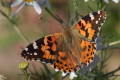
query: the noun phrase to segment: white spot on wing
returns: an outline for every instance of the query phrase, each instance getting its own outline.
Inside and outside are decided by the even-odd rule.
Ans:
[[[34,51],[34,55],[37,55],[36,51],[35,53]]]
[[[33,42],[33,48],[36,49],[38,48],[38,45],[37,47],[36,42]]]
[[[64,76],[68,73],[62,72],[62,76]]]
[[[32,55],[32,53],[29,54]]]
[[[26,61],[31,61],[29,59]]]
[[[96,24],[98,24],[98,21],[96,21]]]
[[[91,20],[94,20],[94,17],[92,13],[89,14],[89,15],[91,18]]]
[[[106,20],[106,15],[105,18]]]
[[[56,69],[54,70],[57,72],[60,70]]]
[[[73,72],[71,72],[70,75],[70,79],[74,79],[72,78],[77,77],[77,75]]]
[[[45,63],[43,60],[42,63]]]
[[[26,53],[29,54],[29,52]]]
[[[103,24],[104,23],[101,23],[101,27]]]
[[[35,61],[41,61],[39,59]]]
[[[90,63],[93,62],[91,59]]]
[[[98,27],[99,32],[101,29],[101,27]]]
[[[95,43],[97,40],[97,38],[95,38]]]
[[[25,51],[28,51],[28,48],[25,48]]]
[[[98,14],[100,14],[100,11],[98,11]]]
[[[97,33],[97,36],[99,36],[99,33]]]
[[[36,61],[32,59],[31,61]]]
[[[91,71],[92,71],[91,67],[90,70]]]

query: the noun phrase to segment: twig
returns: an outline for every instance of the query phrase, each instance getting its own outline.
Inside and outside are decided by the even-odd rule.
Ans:
[[[120,70],[120,65],[118,68],[112,71],[101,76],[102,77],[103,77],[107,76],[112,75],[116,72]]]
[[[0,10],[0,12],[9,22],[13,24],[13,27],[15,31],[16,31],[23,41],[25,41],[28,45],[28,42],[23,35],[18,28],[16,23],[10,18],[9,19],[9,15],[8,17],[4,12]]]
[[[107,45],[108,47],[113,46],[117,44],[120,44],[120,39],[119,41],[115,41],[110,43]]]
[[[13,27],[18,34],[24,42],[28,44],[28,42],[20,31],[17,26],[14,25]]]
[[[31,73],[30,75],[27,71],[27,69],[25,69],[21,71],[25,74],[25,76],[24,80],[30,80]]]
[[[44,9],[53,17],[53,18],[57,20],[57,21],[65,26],[67,26],[63,21],[63,20],[56,16],[47,8]]]

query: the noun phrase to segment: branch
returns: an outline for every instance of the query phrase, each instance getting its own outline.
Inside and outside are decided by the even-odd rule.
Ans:
[[[120,70],[120,65],[118,68],[112,71],[101,76],[102,77],[104,77],[112,75],[116,72]]]
[[[120,44],[120,39],[119,41],[115,41],[108,44],[107,47],[113,46],[117,44]]]
[[[55,19],[60,23],[64,25],[65,27],[66,25],[63,21],[63,20],[59,18],[61,17],[56,16],[47,8],[44,9]]]
[[[6,15],[1,9],[0,12],[9,22],[13,24],[13,27],[15,31],[16,31],[23,41],[25,41],[28,45],[28,42],[23,35],[17,26],[17,22],[16,24],[8,15]]]

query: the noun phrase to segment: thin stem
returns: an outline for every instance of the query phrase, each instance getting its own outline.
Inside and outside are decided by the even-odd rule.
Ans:
[[[21,32],[18,28],[16,23],[10,18],[2,11],[0,9],[0,12],[9,22],[13,24],[13,27],[15,31],[16,31],[23,41],[25,41],[28,45],[28,42],[25,38]]]
[[[120,39],[119,41],[115,41],[108,44],[108,46],[113,46],[117,44],[120,44]]]
[[[74,0],[73,4],[75,9],[76,12],[77,10],[77,2],[78,1]]]
[[[55,19],[60,23],[64,25],[65,27],[66,25],[60,18],[56,16],[47,8],[44,9]]]
[[[23,80],[29,80],[30,76],[27,72],[27,68],[26,70],[23,70],[23,71],[25,75],[25,79]]]
[[[28,44],[28,42],[20,31],[17,26],[14,25],[13,27],[14,29],[18,34],[24,42]]]
[[[104,46],[106,47],[102,48],[105,49],[109,47],[116,46],[114,45],[120,44],[120,40],[116,41],[110,43]],[[117,48],[119,48],[118,46]]]
[[[120,65],[118,68],[110,72],[103,75],[102,77],[103,77],[111,75],[120,70]]]

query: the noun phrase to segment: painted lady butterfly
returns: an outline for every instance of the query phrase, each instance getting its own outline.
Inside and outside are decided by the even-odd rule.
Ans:
[[[22,56],[23,57],[28,60],[32,60],[39,61],[47,63],[51,63],[51,64],[56,70],[60,70],[66,73],[71,72],[72,74],[78,70],[85,65],[89,66],[88,65],[94,60],[94,55],[96,51],[96,39],[99,34],[101,27],[105,21],[106,19],[106,12],[104,11],[98,11],[96,12],[90,13],[90,14],[86,16],[79,20],[76,24],[69,28],[67,27],[64,29],[63,29],[61,33],[55,33],[44,37],[32,43],[23,50],[21,54]]]

